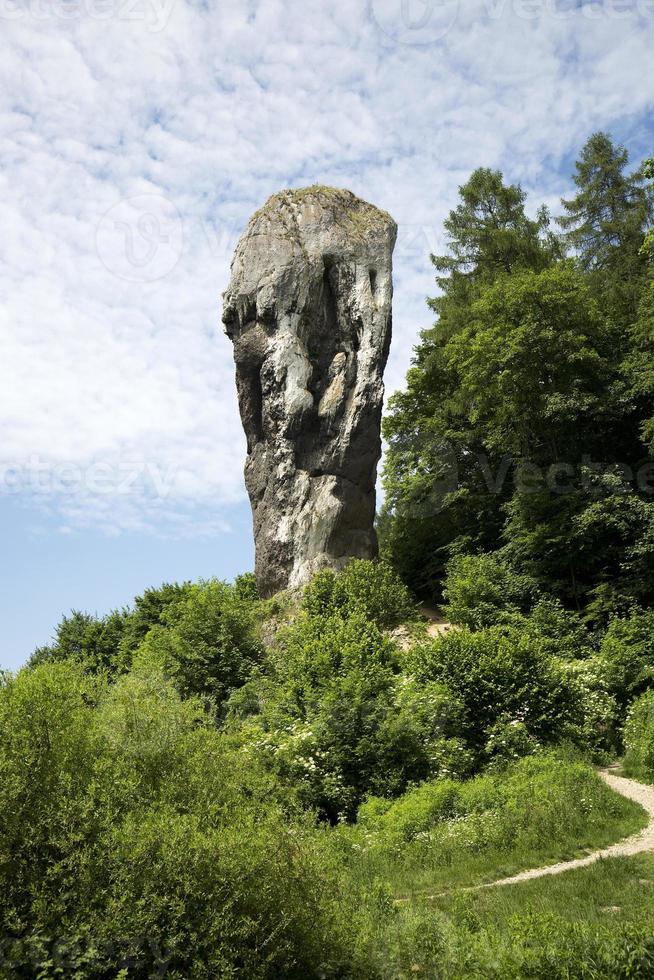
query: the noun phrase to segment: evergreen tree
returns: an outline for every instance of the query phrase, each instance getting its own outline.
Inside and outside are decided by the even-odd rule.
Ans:
[[[615,144],[609,135],[599,131],[589,138],[577,162],[573,179],[578,193],[569,200],[561,199],[566,214],[558,220],[565,233],[565,242],[577,251],[581,268],[591,275],[595,286],[610,310],[624,325],[633,322],[646,274],[646,262],[641,250],[646,228],[651,219],[654,199],[642,170],[627,174],[628,154],[626,149]]]
[[[445,221],[449,249],[447,255],[431,257],[442,294],[428,302],[437,315],[436,326],[422,333],[407,380],[407,389],[391,398],[389,414],[384,423],[384,434],[389,444],[384,475],[386,499],[379,526],[382,548],[415,590],[430,596],[437,594],[446,562],[455,550],[471,548],[493,549],[499,542],[504,491],[489,494],[489,482],[493,483],[502,467],[503,450],[485,445],[482,428],[471,419],[457,359],[451,355],[457,336],[465,336],[474,317],[473,305],[493,282],[520,270],[541,271],[558,256],[558,244],[549,231],[549,217],[543,208],[535,221],[525,213],[525,194],[518,185],[506,185],[500,172],[481,168],[459,190],[460,202]]]

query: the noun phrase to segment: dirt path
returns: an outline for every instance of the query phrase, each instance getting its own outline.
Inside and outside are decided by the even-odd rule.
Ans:
[[[602,859],[613,857],[626,857],[649,851],[654,851],[654,786],[646,785],[631,779],[615,775],[609,768],[598,772],[599,776],[614,791],[641,805],[649,815],[648,825],[637,834],[583,857],[539,868],[524,871],[509,877],[478,885],[454,889],[444,892],[423,896],[432,900],[456,892],[466,892],[514,884],[547,876],[560,874],[571,870],[588,866]],[[398,903],[405,903],[410,899],[397,899]]]
[[[424,619],[428,620],[427,634],[432,638],[443,635],[453,629],[452,624],[445,619],[438,610],[423,603],[420,607],[420,612]]]
[[[560,874],[575,869],[585,867],[605,858],[630,856],[643,852],[654,850],[654,786],[642,784],[634,780],[619,776],[608,770],[600,770],[599,775],[608,786],[616,792],[641,805],[649,814],[649,821],[646,827],[639,833],[581,858],[563,862],[542,868],[527,870],[516,875],[478,886],[484,888],[510,885],[544,876]]]

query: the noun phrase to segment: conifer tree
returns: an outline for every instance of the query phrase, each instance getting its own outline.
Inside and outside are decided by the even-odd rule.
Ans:
[[[628,173],[628,151],[623,147],[616,145],[607,133],[597,132],[588,139],[575,166],[574,182],[578,191],[572,199],[561,199],[566,214],[558,220],[564,232],[564,241],[576,251],[582,269],[592,277],[595,287],[613,315],[623,324],[633,323],[646,274],[646,262],[641,250],[646,229],[652,217],[654,198],[642,170]]]

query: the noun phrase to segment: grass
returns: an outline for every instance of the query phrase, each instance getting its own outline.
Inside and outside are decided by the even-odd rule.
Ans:
[[[578,857],[633,834],[646,825],[648,816],[641,807],[611,791],[588,765],[553,755],[523,759],[505,772],[480,776],[465,784],[443,779],[416,789],[391,806],[376,800],[362,806],[359,826],[338,831],[344,859],[358,879],[370,887],[374,881],[383,882],[395,899],[408,899],[424,894],[438,894],[499,879],[520,871]]]
[[[582,854],[632,834],[648,822],[642,808],[611,791],[587,764],[554,754],[520,760],[503,772],[485,774],[462,784],[443,779],[417,788],[394,803],[374,799],[362,807],[360,825],[335,829],[330,835],[336,863],[347,870],[344,888],[357,897],[360,909],[356,929],[359,957],[369,964],[369,976],[383,980],[422,977],[446,980],[491,979],[589,980],[654,977],[654,855],[598,862],[587,868],[511,886],[469,891],[464,888]]]
[[[610,859],[581,870],[501,888],[456,894],[400,909],[386,935],[385,957],[389,976],[397,977],[492,978],[507,980],[529,977],[545,980],[595,980],[601,978],[650,978],[654,976],[654,854],[630,858]]]

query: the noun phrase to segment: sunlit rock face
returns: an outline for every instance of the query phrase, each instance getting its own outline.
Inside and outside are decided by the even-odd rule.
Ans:
[[[248,446],[244,477],[252,505],[256,555],[256,575],[261,593],[267,596],[285,588],[298,589],[320,568],[341,568],[350,557],[374,557],[378,551],[374,528],[376,470],[381,451],[380,430],[384,371],[391,338],[392,255],[397,229],[392,217],[348,192],[323,186],[276,194],[252,217],[235,253],[230,284],[224,296],[223,321],[234,348],[239,406]]]

